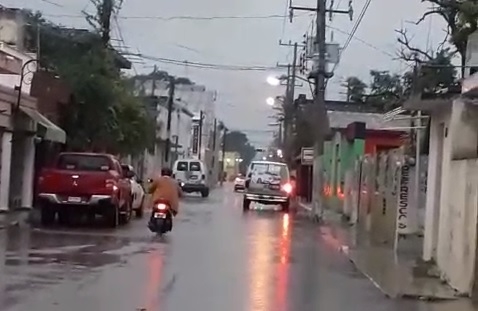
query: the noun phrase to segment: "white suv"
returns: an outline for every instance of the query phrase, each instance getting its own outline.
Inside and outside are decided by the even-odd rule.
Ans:
[[[288,167],[285,163],[269,161],[253,161],[250,165],[246,176],[245,191],[243,201],[243,210],[249,210],[251,202],[257,202],[263,204],[279,204],[282,206],[282,210],[287,212],[289,210],[290,200],[293,190]]]

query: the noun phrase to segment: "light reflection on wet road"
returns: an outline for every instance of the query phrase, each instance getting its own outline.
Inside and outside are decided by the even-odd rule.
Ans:
[[[42,229],[14,228],[0,232],[0,310],[73,311],[134,311],[138,310],[157,311],[317,311],[378,310],[445,311],[455,309],[446,305],[434,306],[416,302],[386,299],[360,274],[338,250],[340,246],[326,236],[326,231],[298,216],[263,210],[254,210],[244,214],[241,207],[241,196],[227,189],[215,191],[209,199],[186,198],[172,233],[162,238],[154,237],[146,227],[146,220],[136,220],[128,226],[115,231],[98,228]]]

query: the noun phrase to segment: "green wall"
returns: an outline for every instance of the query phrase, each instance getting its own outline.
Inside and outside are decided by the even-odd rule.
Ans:
[[[341,187],[342,191],[345,180],[345,175],[347,171],[354,169],[355,161],[358,158],[364,155],[365,145],[365,141],[362,139],[355,139],[352,142],[348,141],[342,133],[336,132],[332,140],[325,142],[324,147],[323,165],[326,177],[325,180],[325,184],[330,193],[326,193],[326,201],[329,206],[335,208],[340,208],[342,204],[342,200],[337,195],[338,188]]]

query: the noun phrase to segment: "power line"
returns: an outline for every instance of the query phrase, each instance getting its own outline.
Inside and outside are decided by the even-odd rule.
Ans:
[[[356,32],[362,21],[365,14],[366,13],[371,2],[371,0],[367,0],[367,1],[363,7],[356,22],[353,27],[352,30],[349,35],[341,50],[339,54],[339,60],[349,45]],[[334,73],[340,63],[336,63],[333,68],[332,71]]]
[[[196,68],[207,69],[231,71],[266,71],[271,70],[277,68],[274,66],[248,65],[238,65],[222,64],[206,63],[191,61],[159,57],[151,56],[139,53],[125,53],[125,55],[135,56],[146,59],[151,60],[158,62],[170,64],[175,65],[187,66]]]
[[[64,6],[58,3],[54,2],[50,0],[40,0],[43,2],[59,7],[64,7]]]
[[[396,58],[396,55],[395,55],[368,42],[354,35],[352,38],[353,39],[377,51],[394,59]],[[333,26],[327,25],[327,28],[329,28],[338,32],[349,36],[352,33],[343,30],[339,28]]]
[[[232,20],[236,19],[240,20],[257,19],[278,19],[287,18],[287,15],[277,14],[271,14],[269,15],[261,15],[253,16],[255,15],[229,16],[191,16],[187,15],[169,16],[118,16],[119,19],[125,19],[148,20],[159,20],[163,21],[186,20],[202,21],[219,20]],[[84,15],[74,14],[43,14],[43,16],[52,17],[82,18],[84,18]],[[307,16],[307,14],[303,14],[298,17]]]

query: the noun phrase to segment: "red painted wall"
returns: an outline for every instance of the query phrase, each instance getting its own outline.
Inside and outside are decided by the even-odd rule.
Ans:
[[[388,148],[390,149],[399,147],[403,145],[403,138],[404,132],[394,131],[383,131],[367,130],[365,142],[365,154],[375,154],[380,151]]]

